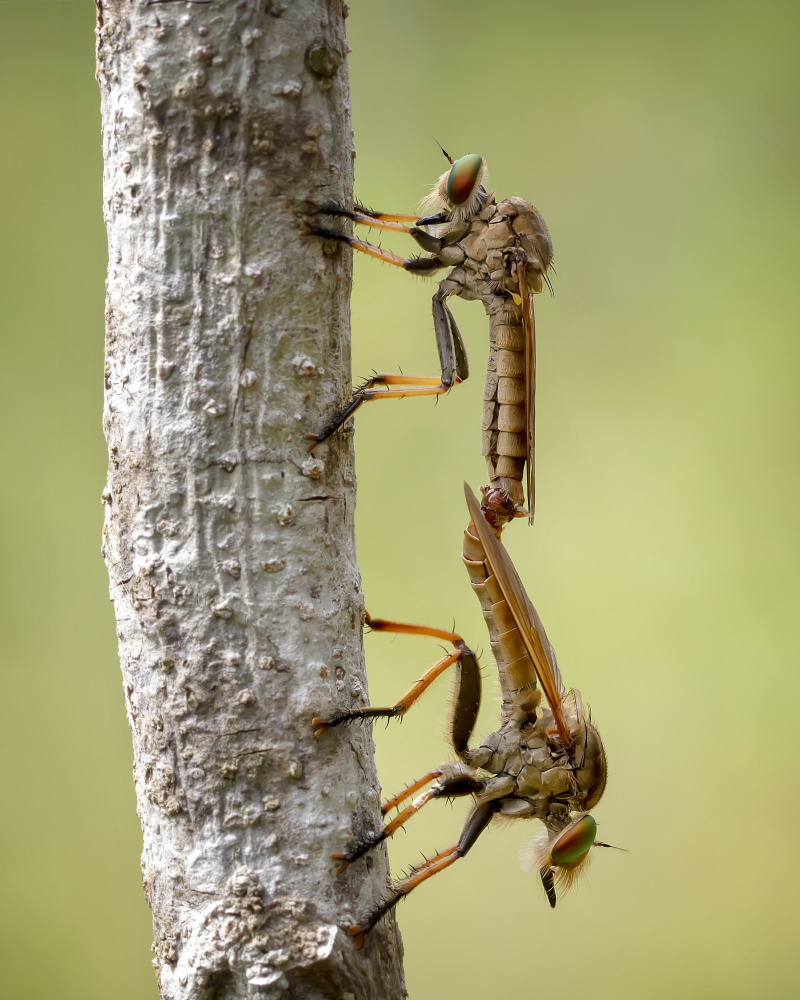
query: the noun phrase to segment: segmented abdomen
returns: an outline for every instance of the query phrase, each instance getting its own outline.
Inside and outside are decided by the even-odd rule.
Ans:
[[[542,695],[537,688],[536,674],[534,668],[507,604],[494,577],[485,562],[485,553],[471,522],[464,534],[464,543],[462,555],[474,591],[480,602],[489,633],[492,652],[497,665],[504,705],[508,704],[520,706],[533,713],[538,705]]]
[[[525,403],[525,336],[520,309],[509,303],[490,315],[489,352],[484,396],[482,430],[482,453],[486,458],[491,484],[501,488],[516,502],[524,505],[523,479],[528,447],[527,438],[528,420]]]

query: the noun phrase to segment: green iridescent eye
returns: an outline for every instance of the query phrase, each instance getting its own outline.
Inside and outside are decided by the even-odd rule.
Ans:
[[[596,820],[590,815],[586,815],[561,835],[551,850],[551,857],[554,864],[565,865],[579,860],[589,849],[595,841],[597,830]]]
[[[483,165],[483,158],[477,154],[469,154],[456,160],[453,164],[448,177],[446,188],[447,197],[454,206],[460,206],[466,204],[472,195],[481,173]]]

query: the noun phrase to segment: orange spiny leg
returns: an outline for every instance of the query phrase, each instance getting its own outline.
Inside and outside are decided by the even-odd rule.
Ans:
[[[448,220],[447,214],[422,218],[415,216],[401,215],[373,212],[359,205],[354,206],[353,210],[331,203],[317,207],[316,214],[325,215],[348,219],[355,225],[363,225],[373,228],[404,233],[411,236],[422,249],[436,256],[442,249],[445,244],[444,240],[433,235],[414,223],[429,225]],[[397,263],[402,258],[394,258],[390,263]],[[313,230],[313,226],[307,223],[307,229]],[[410,227],[403,223],[413,223]],[[362,250],[364,246],[355,248]]]
[[[420,221],[421,217],[417,215],[386,213],[376,212],[358,203],[354,205],[352,210],[334,202],[316,203],[312,202],[313,214],[326,215],[349,219],[355,223],[382,228],[377,225],[381,223],[409,224],[413,225]],[[408,227],[399,225],[390,227],[400,230]]]
[[[316,728],[315,735],[319,736],[327,729],[358,719],[382,717],[389,718],[404,715],[425,690],[450,666],[464,659],[474,659],[474,654],[469,650],[461,636],[451,631],[424,625],[372,618],[367,612],[364,623],[374,631],[426,636],[443,640],[452,643],[455,648],[453,652],[444,656],[425,672],[392,707],[366,707],[338,713],[329,719],[316,718],[311,721]]]
[[[469,815],[457,844],[427,860],[415,869],[405,878],[398,881],[393,888],[392,894],[375,909],[365,921],[348,928],[347,933],[354,938],[357,949],[363,946],[366,935],[385,914],[422,882],[448,867],[467,853],[490,822],[494,811],[493,803],[485,803],[475,807]]]
[[[316,214],[348,219],[357,225],[364,225],[369,227],[399,232],[410,233],[412,229],[404,223],[415,224],[418,220],[418,216],[402,215],[396,215],[372,212],[362,206],[357,205],[351,210],[333,203],[319,205]]]
[[[312,235],[328,240],[345,243],[355,250],[359,251],[382,261],[402,268],[413,273],[429,276],[446,265],[434,257],[405,258],[365,241],[359,240],[344,233],[329,229],[309,220],[305,225],[304,234]],[[412,232],[400,226],[401,230]]]
[[[381,808],[382,815],[386,815],[391,809],[399,807],[400,804],[431,781],[440,776],[441,770],[438,768],[428,772],[407,786],[402,791],[385,802]]]
[[[319,736],[328,729],[359,719],[372,718],[391,718],[404,715],[408,710],[434,680],[449,667],[460,660],[462,656],[462,650],[458,649],[439,660],[415,682],[403,696],[392,707],[364,707],[336,714],[328,719],[314,718],[311,723],[315,727],[315,735]]]
[[[352,215],[338,206],[327,205],[318,209],[319,213],[342,214],[352,219],[356,214],[363,218],[370,220],[365,223],[369,225],[374,224],[373,220],[378,221],[408,223],[426,226],[442,224],[451,221],[451,215],[446,212],[441,212],[434,215],[423,216],[382,213],[373,211],[360,204],[355,204]]]
[[[356,204],[353,211],[364,217],[368,217],[369,220],[386,221],[415,224],[419,221],[421,217],[417,215],[396,214],[376,212],[371,210],[360,204]]]
[[[436,795],[433,788],[421,795],[382,828],[381,832],[356,844],[348,852],[336,852],[331,854],[331,860],[338,862],[336,870],[336,875],[342,875],[350,863],[358,859],[366,854],[379,844],[393,835],[396,831],[404,826],[407,821]]]
[[[355,212],[348,215],[355,224],[365,225],[371,228],[375,228],[383,230],[399,232],[411,234],[411,228],[399,221],[392,221],[390,217],[383,216],[379,217],[367,216]]]
[[[398,399],[417,396],[437,396],[447,393],[454,384],[459,384],[461,379],[455,376],[452,384],[448,384],[438,377],[392,375],[385,374],[374,376],[366,380],[362,386],[354,392],[351,402],[335,415],[320,433],[307,433],[304,438],[310,442],[306,449],[311,452],[316,445],[325,441],[340,427],[350,419],[363,403],[383,399]],[[372,386],[393,386],[391,385],[410,386],[406,389],[392,390],[387,388],[376,389]]]
[[[457,754],[463,759],[476,722],[481,699],[481,678],[477,657],[465,644],[460,635],[451,631],[429,627],[380,619],[373,619],[367,614],[366,622],[373,631],[382,631],[400,634],[413,634],[424,635],[450,642],[461,651],[461,657],[457,665],[450,721],[450,740]]]
[[[451,643],[457,648],[461,648],[464,644],[462,637],[456,633],[450,631],[413,623],[405,623],[377,618],[372,618],[367,612],[365,623],[371,630],[399,634],[421,635],[439,639]]]
[[[356,222],[354,215],[357,215],[368,220],[365,224],[374,225],[374,221],[409,223],[421,226],[439,225],[451,221],[451,216],[447,211],[423,217],[414,215],[403,215],[383,213],[373,211],[360,204],[355,204],[352,214],[338,206],[329,205],[318,209],[319,213],[342,214]]]
[[[316,444],[325,440],[347,421],[363,403],[377,399],[403,398],[409,396],[437,396],[445,393],[453,386],[465,380],[469,374],[469,365],[463,340],[454,317],[446,303],[447,293],[440,287],[432,298],[432,313],[441,373],[439,381],[434,377],[417,377],[401,375],[376,375],[354,391],[351,401],[339,411],[321,432],[306,434],[305,438],[312,442],[308,447],[309,452]],[[410,269],[414,261],[407,261],[367,244],[361,244],[344,235],[312,228],[310,231],[349,243],[359,249],[367,248],[376,254]],[[419,263],[432,262],[437,266],[435,257],[419,259],[414,268],[419,271]],[[409,386],[402,389],[392,389],[391,386]]]
[[[423,793],[384,826],[380,832],[369,836],[356,844],[347,852],[331,854],[331,859],[338,862],[337,875],[341,875],[350,863],[363,856],[379,844],[390,837],[426,804],[433,799],[442,798],[452,799],[461,796],[479,794],[485,787],[485,781],[479,777],[473,769],[462,763],[444,764],[414,784],[418,787],[430,780],[431,775],[438,777],[438,781],[427,791]],[[392,801],[400,801],[411,793],[407,789]]]
[[[354,938],[354,942],[357,949],[362,949],[367,934],[383,916],[396,906],[411,890],[413,887],[405,889],[398,888],[372,912],[366,920],[347,928],[348,935]],[[414,870],[409,878],[402,881],[407,883],[411,879],[418,876],[420,881],[433,875],[454,863],[459,857],[456,853],[456,847],[454,846],[444,851],[439,853]]]
[[[481,676],[477,658],[472,650],[467,647],[462,637],[455,632],[423,625],[372,618],[367,613],[366,622],[374,631],[427,636],[453,643],[455,650],[438,661],[391,707],[366,707],[338,713],[328,719],[317,717],[312,720],[316,737],[333,727],[359,719],[372,718],[389,718],[403,716],[434,680],[452,665],[456,665],[450,724],[450,737],[453,748],[462,760],[466,759],[467,747],[477,720],[481,699]]]
[[[372,212],[361,206],[355,206],[353,214],[349,216],[355,222],[377,228],[390,228],[408,232],[410,228],[408,224],[415,225],[420,217],[413,215],[404,215]]]

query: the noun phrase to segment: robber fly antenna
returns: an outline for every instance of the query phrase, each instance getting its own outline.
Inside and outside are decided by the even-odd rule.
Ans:
[[[437,144],[447,160],[452,165],[454,161],[447,152],[441,145],[435,137],[432,137],[434,142]]]
[[[596,846],[613,849],[627,853],[631,852],[627,849],[623,848],[603,842],[594,841],[592,846]]]

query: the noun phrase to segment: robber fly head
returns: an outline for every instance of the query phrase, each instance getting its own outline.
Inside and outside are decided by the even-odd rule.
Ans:
[[[442,150],[451,165],[449,169],[439,177],[431,192],[423,202],[423,211],[430,212],[445,210],[452,212],[453,216],[466,218],[477,213],[483,205],[486,193],[481,184],[485,171],[485,161],[479,154],[468,154],[453,161],[446,152]]]

